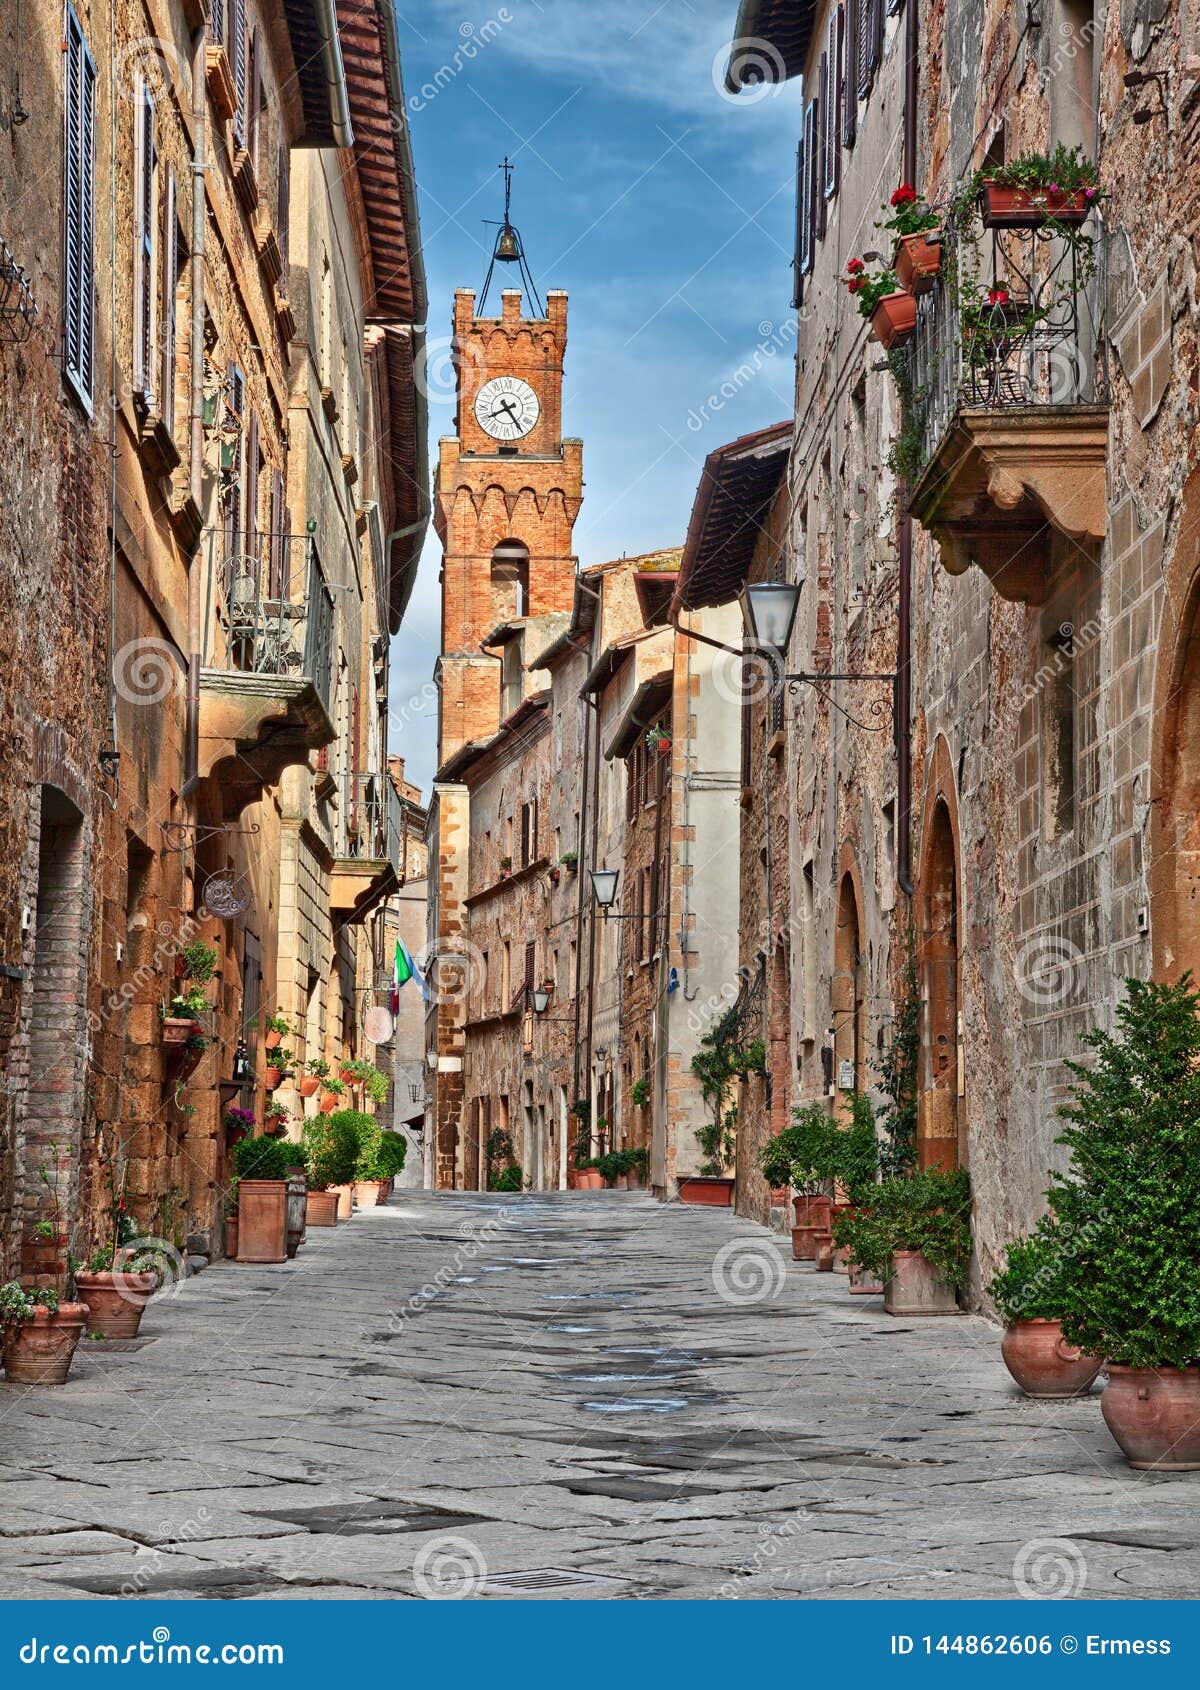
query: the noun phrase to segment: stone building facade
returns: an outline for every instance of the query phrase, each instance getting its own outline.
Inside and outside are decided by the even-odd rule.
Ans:
[[[1194,6],[1051,2],[1030,12],[994,3],[784,6],[745,0],[736,29],[770,43],[787,75],[804,76],[795,302],[801,307],[795,433],[788,473],[787,570],[805,581],[789,666],[898,676],[895,734],[879,728],[878,684],[840,683],[785,699],[793,982],[813,982],[817,1020],[833,1030],[831,1067],[810,1037],[810,991],[792,991],[793,1100],[830,1095],[835,1108],[847,1081],[874,1089],[911,967],[919,994],[919,1161],[965,1164],[973,1177],[978,1295],[1008,1238],[1032,1224],[1058,1154],[1056,1112],[1082,1032],[1109,1023],[1126,975],[1174,977],[1196,961],[1191,939],[1197,480],[1198,27]],[[902,357],[912,408],[902,415],[895,365],[888,367],[841,282],[853,257],[886,241],[887,197],[902,179],[945,208],[973,172],[1035,151],[1078,145],[1099,169],[1101,195],[1087,216],[1089,263],[1063,287],[1057,327],[1041,327],[1022,368],[1011,331],[988,356],[1005,367],[985,391],[984,360],[972,359],[963,295],[950,287],[978,253],[980,286],[1005,297],[1023,285],[1015,243],[967,218],[953,263],[918,306],[917,334]],[[1037,288],[1065,249],[1045,240],[1025,269]],[[1158,80],[1127,89],[1124,76],[1135,69]]]
[[[362,81],[364,19],[396,45],[391,7],[359,9],[320,44],[312,6],[280,0],[202,6],[191,0],[123,0],[114,8],[80,3],[30,18],[3,46],[14,75],[3,116],[0,232],[25,274],[36,316],[0,335],[0,405],[13,450],[0,468],[0,599],[12,637],[0,658],[6,751],[0,773],[10,896],[4,900],[0,1015],[3,1133],[0,1250],[3,1272],[55,1274],[100,1237],[115,1188],[143,1231],[200,1254],[220,1250],[227,1147],[222,1121],[239,1043],[253,1061],[262,1018],[276,1008],[280,937],[299,892],[281,870],[286,773],[339,739],[326,675],[342,621],[318,564],[290,464],[294,334],[307,274],[291,265],[290,236],[309,200],[294,167],[352,145],[353,106],[369,122],[378,91]],[[384,620],[397,625],[405,594],[405,526],[420,522],[420,467],[409,354],[398,359],[391,436],[372,430],[362,469],[377,501],[395,508],[382,575],[398,577]],[[181,946],[199,938],[218,952],[202,1047],[181,1060],[164,1045],[161,1024]],[[411,167],[402,130],[391,164],[412,247]],[[364,308],[338,319],[361,366]],[[409,344],[418,312],[388,300],[385,311]],[[30,1243],[37,1218],[59,1221],[49,1253]],[[370,229],[359,205],[358,264],[370,269]],[[350,629],[354,650],[372,651],[367,623]],[[237,1099],[262,1111],[261,1080]],[[376,465],[380,440],[393,442],[386,465]],[[330,481],[350,483],[340,460]]]

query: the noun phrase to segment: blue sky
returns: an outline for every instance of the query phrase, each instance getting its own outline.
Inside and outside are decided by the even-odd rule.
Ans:
[[[704,455],[723,442],[790,415],[794,380],[794,313],[790,311],[794,156],[799,117],[799,85],[781,85],[735,101],[721,91],[722,76],[737,0],[509,0],[400,0],[400,34],[430,297],[431,459],[437,437],[453,430],[449,334],[453,289],[483,284],[491,233],[482,222],[502,211],[501,157],[515,161],[513,210],[539,290],[566,288],[570,296],[563,428],[584,439],[585,500],[574,535],[583,565],[682,542]],[[410,776],[427,789],[434,768],[436,712],[429,684],[437,649],[439,547],[431,533],[410,609],[392,650],[393,749],[407,755]],[[712,405],[724,382],[737,390]]]

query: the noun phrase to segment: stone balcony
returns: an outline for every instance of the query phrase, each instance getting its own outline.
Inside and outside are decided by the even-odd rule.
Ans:
[[[1098,302],[1104,297],[1098,261],[1102,243],[1085,229],[1069,237],[1045,227],[946,233],[941,275],[933,289],[919,300],[917,331],[907,353],[906,435],[917,461],[909,465],[911,514],[940,542],[942,566],[953,576],[979,566],[999,595],[1036,606],[1048,602],[1060,578],[1083,558],[1094,561],[1107,527],[1108,386]]]
[[[334,605],[309,536],[231,535],[209,533],[205,619],[205,658],[199,677],[197,769],[200,779],[212,782],[225,818],[231,820],[278,782],[287,766],[308,764],[311,753],[332,742],[336,733],[330,714],[334,620]]]
[[[337,926],[361,924],[388,897],[400,889],[402,813],[399,797],[387,775],[352,774],[339,781],[339,807],[330,877],[330,907]]]

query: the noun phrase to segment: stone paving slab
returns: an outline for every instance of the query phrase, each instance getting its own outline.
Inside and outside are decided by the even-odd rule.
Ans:
[[[877,1298],[850,1298],[846,1279],[791,1262],[785,1238],[720,1211],[659,1205],[643,1194],[439,1195],[408,1191],[309,1242],[286,1267],[216,1266],[151,1302],[137,1346],[83,1345],[69,1384],[51,1392],[0,1384],[0,1597],[323,1599],[471,1596],[531,1599],[980,1598],[1056,1592],[1108,1599],[1192,1595],[1200,1585],[1200,1475],[1132,1474],[1104,1429],[1097,1398],[1043,1405],[1022,1397],[1001,1365],[997,1329],[977,1317],[891,1320]]]

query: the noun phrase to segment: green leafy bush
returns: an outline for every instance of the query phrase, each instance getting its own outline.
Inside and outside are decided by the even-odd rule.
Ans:
[[[834,1177],[844,1189],[848,1202],[857,1205],[869,1201],[878,1182],[879,1168],[879,1144],[873,1107],[866,1094],[855,1092],[850,1097],[851,1116],[849,1125],[835,1128],[831,1144]]]
[[[834,1243],[840,1248],[848,1248],[854,1262],[883,1279],[891,1277],[893,1253],[900,1250],[919,1250],[946,1285],[958,1289],[965,1281],[972,1251],[970,1182],[966,1171],[933,1168],[913,1175],[886,1179],[872,1190],[869,1205],[836,1215],[833,1225]]]
[[[998,1311],[1007,1325],[1034,1319],[1056,1320],[1061,1318],[1066,1299],[1069,1267],[1061,1231],[1052,1217],[1045,1217],[1030,1236],[1013,1240],[1007,1247],[1005,1268],[992,1279],[989,1290]]]
[[[0,1328],[23,1324],[33,1318],[39,1307],[45,1307],[53,1313],[59,1309],[59,1295],[53,1288],[27,1289],[14,1280],[0,1286]]]
[[[492,1174],[489,1178],[488,1187],[489,1191],[498,1192],[514,1192],[523,1190],[523,1172],[519,1165],[513,1164]]]
[[[800,1194],[816,1195],[835,1172],[836,1149],[834,1139],[839,1130],[824,1107],[816,1103],[793,1108],[791,1124],[768,1141],[760,1155],[760,1165],[767,1180],[773,1187],[789,1184]]]
[[[1092,1031],[1083,1038],[1095,1055],[1094,1065],[1068,1064],[1075,1078],[1075,1099],[1058,1110],[1068,1125],[1059,1140],[1072,1153],[1068,1172],[1054,1180],[1047,1196],[1071,1247],[1062,1317],[1066,1337],[1085,1351],[1132,1367],[1185,1366],[1200,1358],[1200,1283],[1198,1233],[1200,1213],[1200,1001],[1187,974],[1174,986],[1126,980],[1127,999],[1116,1009],[1117,1032]]]
[[[359,1150],[359,1138],[354,1119],[356,1112],[345,1111],[314,1117],[305,1123],[303,1134],[308,1161],[308,1182],[311,1189],[323,1191],[334,1185],[348,1184],[354,1179]]]
[[[283,1180],[287,1178],[289,1169],[295,1165],[300,1147],[287,1141],[263,1135],[242,1138],[233,1148],[234,1171],[239,1182],[250,1180]]]
[[[381,1169],[380,1177],[384,1179],[396,1177],[402,1170],[406,1162],[407,1141],[402,1133],[384,1130],[382,1134],[376,1163]]]

